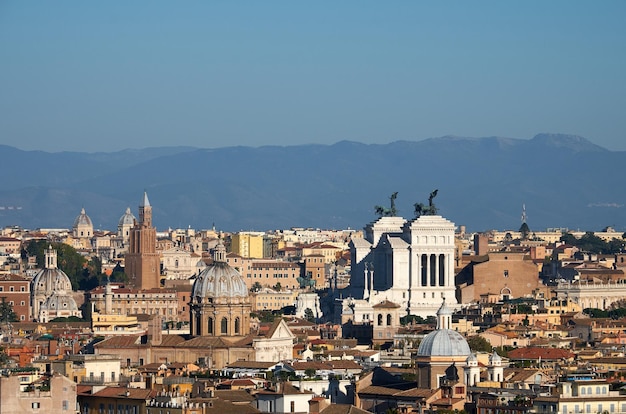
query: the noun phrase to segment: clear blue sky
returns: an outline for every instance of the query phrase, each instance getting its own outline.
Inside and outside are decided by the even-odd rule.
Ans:
[[[530,138],[540,132],[577,134],[611,150],[626,150],[626,1],[363,1],[129,1],[104,2],[7,0],[0,2],[0,143],[28,150],[107,151],[154,146],[185,145],[209,148],[231,145],[288,145],[306,143],[330,144],[344,139],[370,143],[385,143],[401,139],[416,140],[446,135]]]

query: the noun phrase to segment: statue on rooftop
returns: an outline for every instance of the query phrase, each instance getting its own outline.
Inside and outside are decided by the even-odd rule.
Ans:
[[[395,203],[396,197],[397,199],[398,192],[394,192],[390,197],[390,208],[386,208],[382,206],[377,205],[376,207],[375,205],[375,212],[381,217],[385,216],[386,217],[396,216],[397,214]]]
[[[436,215],[438,210],[433,201],[433,199],[438,195],[438,189],[435,189],[430,193],[428,201],[428,206],[426,206],[422,203],[414,203],[415,210],[415,214],[416,218],[418,218],[423,215]]]

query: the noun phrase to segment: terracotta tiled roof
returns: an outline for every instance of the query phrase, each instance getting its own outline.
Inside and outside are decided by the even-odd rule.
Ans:
[[[541,372],[541,371],[534,369],[509,368],[508,368],[504,368],[504,377],[507,381],[512,383],[525,381],[529,379],[534,379],[534,376]]]
[[[147,347],[148,345],[144,343],[143,345],[141,342],[141,335],[120,335],[108,338],[94,345],[95,348],[118,348],[141,347]]]
[[[537,360],[540,358],[545,361],[574,358],[575,354],[570,351],[564,349],[556,348],[524,347],[526,348],[519,348],[509,351],[508,354],[509,359],[513,360],[526,359]]]
[[[370,412],[348,404],[332,404],[322,410],[321,410],[320,414],[370,414]]]
[[[147,400],[155,396],[156,396],[156,392],[152,390],[148,389],[131,388],[123,387],[106,387],[92,394],[95,396],[101,397],[116,398],[127,398],[132,399]]]
[[[431,402],[431,405],[438,406],[449,406],[460,402],[464,400],[460,398],[441,398]]]
[[[216,389],[214,392],[215,397],[236,403],[243,402],[249,402],[254,401],[254,397],[244,390],[222,390]],[[250,382],[254,385],[254,381],[246,380]]]
[[[177,347],[190,348],[228,348],[233,346],[234,344],[220,337],[207,337],[199,336],[186,341],[180,343],[176,345]]]
[[[228,368],[232,368],[255,369],[265,369],[265,370],[269,369],[279,362],[267,362],[245,361],[241,360],[227,365]]]
[[[91,395],[93,387],[94,386],[88,385],[82,385],[78,384],[76,387],[77,396],[78,395]]]
[[[200,404],[201,407],[204,402],[206,404],[205,411],[208,414],[214,413],[225,414],[247,414],[260,413],[260,411],[248,404],[239,404],[219,398],[211,398],[207,399],[203,398],[194,398],[187,401]]]
[[[400,308],[400,305],[397,304],[388,300],[385,300],[381,302],[372,306],[372,307],[376,309],[381,308],[385,309],[385,308],[389,309],[393,309]]]
[[[164,347],[168,347],[175,346],[185,341],[185,337],[181,336],[183,335],[163,334],[161,340],[161,344],[158,346]]]

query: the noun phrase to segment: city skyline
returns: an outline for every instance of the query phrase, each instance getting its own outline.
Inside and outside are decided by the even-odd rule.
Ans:
[[[528,139],[541,132],[575,134],[613,151],[626,151],[626,120],[621,114],[626,94],[625,3],[614,0],[600,3],[563,1],[511,3],[490,2],[394,3],[358,2],[302,4],[275,1],[260,3],[217,3],[187,2],[182,6],[164,2],[104,4],[67,2],[29,3],[10,1],[0,4],[0,57],[4,76],[0,80],[0,131],[2,143],[26,150],[90,152],[177,145],[212,148],[234,145],[255,146],[271,145],[330,144],[344,140],[380,144],[401,140],[418,140],[449,135],[476,137],[495,136]]]

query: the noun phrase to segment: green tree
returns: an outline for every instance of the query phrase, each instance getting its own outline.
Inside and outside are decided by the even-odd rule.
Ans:
[[[621,307],[621,308],[612,309],[608,311],[608,316],[613,319],[620,319],[626,317],[626,308]]]
[[[16,313],[15,313],[12,305],[8,302],[6,302],[6,298],[2,296],[0,306],[0,322],[4,323],[11,322],[17,322],[18,320]]]
[[[622,252],[625,248],[626,246],[626,240],[614,238],[607,243],[607,253],[610,254],[614,254]]]
[[[89,277],[89,272],[87,264],[87,259],[81,255],[72,247],[63,243],[54,243],[44,240],[32,240],[24,247],[25,253],[23,256],[36,256],[38,265],[43,267],[45,263],[45,251],[50,247],[57,251],[57,267],[63,271],[67,275],[71,282],[73,290],[78,290],[82,280]]]
[[[109,278],[110,281],[112,282],[127,283],[129,279],[121,265],[118,262],[114,268]]]
[[[314,322],[315,322],[315,316],[313,312],[310,308],[306,308],[304,313],[304,317],[307,321]]]
[[[563,233],[560,239],[562,242],[568,245],[576,246],[578,242],[578,239],[570,233]]]
[[[609,315],[608,311],[603,310],[595,308],[585,308],[582,312],[588,315],[592,318],[607,318],[610,316]]]
[[[605,241],[599,237],[594,235],[593,232],[587,232],[579,239],[577,247],[586,252],[595,253],[603,253],[608,251],[608,247]]]
[[[401,325],[407,325],[413,323],[418,324],[422,324],[426,323],[426,320],[420,316],[409,314],[411,315],[406,315],[400,318],[400,321]]]
[[[316,370],[313,368],[306,368],[304,372],[305,376],[309,378],[312,378],[316,376]]]
[[[493,348],[489,341],[482,337],[478,335],[471,336],[467,340],[469,346],[472,351],[477,352],[491,352]]]
[[[262,286],[257,280],[250,289],[251,292],[257,292],[261,290],[262,288]]]
[[[277,291],[281,291],[282,287],[280,283],[281,282],[277,282],[273,287],[273,289]]]

